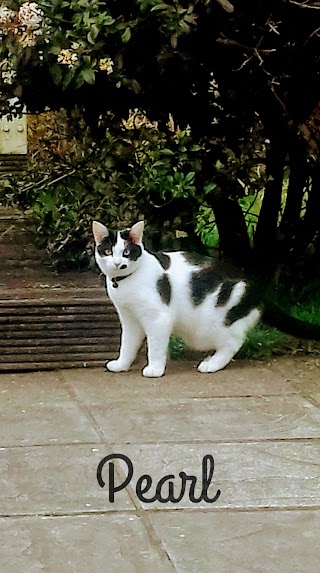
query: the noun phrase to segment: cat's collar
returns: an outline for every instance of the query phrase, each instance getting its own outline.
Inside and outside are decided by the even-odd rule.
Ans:
[[[113,288],[118,288],[118,283],[123,280],[127,278],[133,274],[134,273],[131,273],[127,275],[118,276],[111,278],[111,280]]]

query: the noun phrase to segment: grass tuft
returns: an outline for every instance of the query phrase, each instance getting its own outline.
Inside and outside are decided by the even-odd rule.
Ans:
[[[169,350],[169,356],[171,360],[177,360],[184,359],[186,351],[185,343],[184,342],[180,337],[176,336],[172,336],[170,339],[168,352]]]
[[[248,333],[247,339],[237,355],[237,358],[244,359],[264,359],[269,358],[274,355],[280,355],[290,353],[292,346],[292,337],[289,336],[281,332],[275,328],[269,327],[261,323]]]

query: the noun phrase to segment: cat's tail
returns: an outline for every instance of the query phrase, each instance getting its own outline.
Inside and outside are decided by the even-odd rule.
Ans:
[[[299,338],[314,340],[320,340],[320,324],[309,323],[292,316],[274,303],[268,302],[263,310],[262,316],[262,320],[268,324],[277,328],[283,332]]]

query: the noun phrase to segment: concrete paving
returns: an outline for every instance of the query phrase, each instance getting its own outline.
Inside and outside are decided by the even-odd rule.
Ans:
[[[276,358],[267,362],[234,361],[225,371],[211,375],[200,375],[191,362],[169,363],[166,376],[161,379],[144,379],[140,373],[140,364],[127,374],[110,374],[99,368],[54,371],[0,375],[1,433],[0,462],[1,481],[0,498],[0,573],[7,573],[165,573],[169,572],[190,573],[320,573],[320,368],[317,358]],[[184,483],[185,492],[176,503],[167,500],[170,482],[171,495],[178,498]],[[133,468],[132,478],[125,487],[131,464]],[[119,453],[123,458],[103,459]],[[97,470],[100,463],[100,484],[97,480]],[[147,473],[151,478],[138,479]]]

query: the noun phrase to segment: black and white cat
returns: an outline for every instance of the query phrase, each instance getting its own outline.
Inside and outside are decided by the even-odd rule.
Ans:
[[[99,222],[93,222],[93,233],[96,245],[95,252],[96,262],[106,278],[107,291],[119,315],[122,328],[121,348],[119,358],[108,362],[107,369],[113,372],[128,371],[146,337],[148,353],[148,363],[142,374],[148,377],[161,377],[165,370],[168,344],[171,334],[178,334],[190,348],[202,351],[216,351],[199,364],[198,369],[202,373],[216,372],[227,365],[243,345],[247,333],[258,321],[261,315],[260,308],[250,304],[248,296],[248,285],[244,279],[223,274],[220,265],[209,259],[198,260],[183,252],[173,252],[152,254],[145,249],[142,242],[144,223],[140,221],[127,230],[112,232]]]

